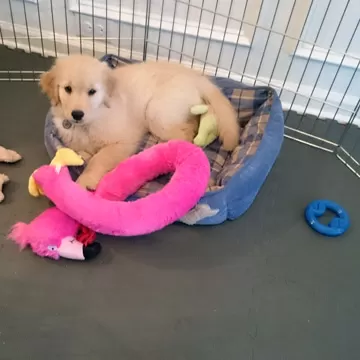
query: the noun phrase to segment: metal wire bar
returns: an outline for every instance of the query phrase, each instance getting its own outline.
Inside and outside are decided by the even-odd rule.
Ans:
[[[18,42],[15,28],[14,17],[12,6],[11,4],[11,0],[8,0],[9,6],[10,16],[12,24],[13,36],[14,36],[15,48],[18,49]],[[19,73],[21,82],[23,79],[23,73],[21,70]]]
[[[216,12],[218,8],[219,0],[216,0],[215,11],[214,13],[213,11],[213,17],[210,34],[208,43],[203,67],[202,71],[204,72],[206,68],[208,56],[210,48],[213,31],[215,23],[216,17]]]
[[[36,74],[40,74],[44,73],[44,71],[30,70],[0,70],[0,74],[8,73],[13,74],[31,74],[35,73]]]
[[[336,157],[351,171],[358,177],[360,178],[360,174],[351,166],[338,154],[336,154]],[[352,157],[349,158],[352,159]]]
[[[342,152],[349,158],[358,166],[360,166],[359,160],[358,162],[347,150],[342,147],[338,148],[341,149]]]
[[[170,42],[168,56],[168,61],[170,61],[171,55],[171,51],[174,32],[175,20],[177,10],[177,6],[178,2],[176,1],[174,5],[174,9],[173,18],[172,26],[170,38]]]
[[[143,61],[146,61],[147,55],[147,41],[149,37],[150,20],[151,14],[151,0],[147,0],[146,3],[146,9],[145,28],[144,36],[143,51]]]
[[[242,29],[244,22],[243,22],[247,10],[248,0],[246,0],[243,12],[242,17],[240,24],[239,33],[238,31],[237,39],[235,45],[233,54],[229,69],[232,69],[233,67],[234,62],[235,58],[238,48],[239,40],[241,35]],[[229,70],[228,77],[230,77],[231,73]]]
[[[330,153],[335,153],[336,148],[337,144],[330,141],[325,140],[321,138],[304,132],[285,125],[285,131],[284,136],[289,139],[294,140],[298,142]],[[324,145],[321,144],[326,144]]]
[[[51,19],[52,23],[53,36],[54,46],[55,53],[55,57],[57,57],[57,47],[56,43],[55,26],[54,16],[53,7],[53,0],[50,0]]]
[[[291,131],[304,136],[312,138],[312,139],[321,141],[325,143],[334,147],[335,149],[338,145],[338,144],[329,140],[321,138],[321,137],[313,135],[303,131],[290,127],[286,125],[285,124],[285,129],[291,130]]]
[[[337,158],[341,160],[350,170],[360,178],[360,163],[346,150],[342,147],[339,147],[338,151],[339,150],[336,154]],[[341,156],[345,155],[346,157],[346,159],[345,159]],[[349,159],[352,164],[350,165],[349,163]],[[355,165],[356,169],[354,167]]]
[[[11,0],[8,0],[10,15],[11,20],[12,24],[13,35],[14,37],[15,47],[17,50],[18,46],[16,32],[15,28],[15,24],[14,20],[13,11],[11,3]]]
[[[350,0],[347,0],[346,6],[345,7],[341,15],[339,22],[337,26],[333,37],[330,44],[330,47],[332,47],[334,43],[341,25],[345,15],[347,11]],[[315,91],[315,89],[318,84],[319,80],[321,76],[327,60],[329,55],[329,51],[328,51],[324,60],[322,63],[321,67],[310,95],[310,97],[312,97]],[[303,113],[298,124],[298,128],[300,127],[304,118],[305,112],[307,111],[309,104],[311,100],[309,99],[307,102]],[[312,48],[310,55],[309,56],[309,61],[310,61],[313,50]],[[306,69],[305,67],[304,71],[304,75],[305,75]],[[319,35],[320,33],[321,27],[318,34]],[[353,35],[354,37],[354,32]]]
[[[0,35],[1,43],[4,44],[4,40],[2,32],[2,29],[0,25]],[[5,80],[10,80],[11,76],[9,71],[4,72],[7,73],[8,77],[7,79],[3,79],[3,80],[7,81]]]
[[[78,1],[78,18],[79,26],[80,48],[80,53],[84,52],[83,51],[82,46],[82,28],[81,23],[82,25],[81,12],[81,2],[80,0],[76,0]]]
[[[4,40],[2,32],[2,29],[0,25],[0,34],[1,44],[3,45],[4,44]]]
[[[338,148],[342,145],[346,135],[351,127],[352,124],[357,117],[359,113],[360,109],[360,99],[359,99],[350,118],[348,123],[346,124],[345,129],[342,134],[340,138]]]
[[[341,68],[346,57],[347,56],[343,55],[341,60],[339,65],[338,65],[337,69],[327,93],[326,98],[325,96],[325,101],[327,101],[330,94],[333,88]],[[360,64],[360,62],[358,62],[358,64],[354,71],[352,76],[347,86],[347,88],[343,95],[343,96],[339,104],[341,105],[344,100],[348,90],[350,87],[357,71]],[[360,21],[360,19],[359,19],[354,30],[346,48],[346,52],[350,49],[352,42],[359,27]],[[319,112],[318,117],[320,117],[325,104],[322,104],[322,105]],[[314,122],[314,123],[310,132],[312,132],[315,130],[317,122]],[[307,109],[307,107],[306,107],[302,116],[303,117]],[[324,61],[325,63],[328,56],[328,53]],[[338,113],[335,113],[334,118],[334,120],[337,114]],[[333,122],[330,122],[329,128]],[[328,134],[328,132],[326,129],[326,134]]]
[[[258,64],[258,69],[255,77],[258,78],[260,73],[263,62],[267,49],[271,33],[270,30],[267,35],[266,42],[261,59],[259,65]],[[278,11],[280,0],[277,0],[276,6],[275,8],[274,15],[273,15],[270,27],[273,28]],[[256,84],[256,80],[255,82],[254,86]],[[255,37],[255,32],[254,35]]]
[[[29,78],[0,78],[0,82],[6,82],[4,81],[9,82],[35,82],[39,81],[37,79]]]
[[[107,55],[108,49],[108,0],[106,0],[105,3],[105,40],[105,52]]]
[[[217,62],[217,66],[215,72],[215,76],[217,76],[218,71],[221,58],[226,35],[228,28],[229,20],[230,22],[229,17],[231,14],[233,6],[233,0],[231,0],[228,13],[228,17],[226,19],[225,29],[224,30],[221,44]]]
[[[255,24],[245,20],[241,20],[232,16],[229,16],[230,21],[231,20],[238,22],[242,22],[246,25],[252,26],[266,31],[270,31],[275,34],[282,35],[283,35],[287,38],[293,40],[298,40],[300,39],[296,37],[277,30],[272,29],[268,27],[257,24]],[[226,18],[228,17],[226,14],[219,13],[215,13],[215,11],[208,9],[204,8],[203,11],[205,11],[209,13],[215,14],[219,17],[223,17]],[[352,58],[356,60],[360,60],[360,56],[358,56],[354,54],[347,54],[350,58]],[[315,43],[305,40],[301,40],[301,42],[307,45],[312,45],[310,46],[316,45]],[[340,55],[346,54],[341,51],[337,51],[333,49],[329,49],[332,51],[336,52]],[[178,3],[189,4],[189,3],[182,0],[176,0],[177,2]],[[190,5],[191,7],[201,9],[201,7],[197,5],[191,4]],[[312,0],[310,6],[308,13],[309,14],[312,5],[314,1],[315,0]],[[305,20],[304,25],[306,22]],[[296,0],[299,1],[301,0]]]
[[[26,27],[27,39],[29,51],[31,53],[32,51],[30,38],[29,31],[28,21],[27,16],[25,0],[23,0],[23,4],[24,18]],[[35,78],[35,74],[36,73],[32,72],[33,76],[33,78]]]
[[[307,71],[313,53],[314,47],[311,49],[311,53],[309,55],[300,79],[297,86],[296,91],[298,91],[303,82],[303,80],[306,74],[306,69]],[[315,43],[317,42],[319,37],[328,12],[329,11],[332,0],[329,0],[327,7],[324,14],[317,34],[315,39]],[[294,97],[290,106],[290,110],[291,110],[295,101],[296,97]],[[289,116],[290,112],[288,112],[285,119],[285,123],[286,123]]]
[[[65,20],[66,34],[67,50],[68,55],[70,54],[69,37],[68,21],[68,17],[67,12],[68,11],[67,6],[67,0],[64,0],[64,6]]]
[[[311,0],[311,2],[304,21],[303,25],[301,29],[300,35],[298,39],[295,40],[297,40],[294,52],[295,52],[295,54],[298,49],[300,42],[303,42],[302,39],[306,25],[314,3],[314,0]],[[289,65],[282,84],[282,87],[286,86],[285,85],[291,70],[294,61],[294,57],[293,57]],[[279,97],[281,97],[282,93],[282,89],[279,94]],[[298,0],[294,0],[296,1]]]
[[[163,18],[164,8],[164,4],[165,0],[162,0],[161,10],[160,21],[158,36],[158,41],[156,42],[160,43],[161,38],[162,26]],[[159,46],[157,46],[156,59],[157,61],[159,57]]]
[[[134,32],[134,28],[135,12],[135,8],[136,0],[133,0],[132,16],[132,20],[131,35],[131,42],[130,59],[134,58],[133,57],[133,44]]]
[[[315,148],[331,153],[333,153],[334,152],[330,149],[320,146],[304,140],[297,138],[296,137],[285,134],[284,137],[298,142]]]
[[[203,9],[205,0],[202,0],[202,2],[199,19],[199,24],[198,24],[196,36],[195,41],[192,58],[191,64],[191,68],[193,68],[194,64],[194,57],[196,53],[197,45],[199,37],[199,35],[201,24],[203,13]]]
[[[25,0],[22,1],[23,4],[23,8],[25,24],[26,28],[27,38],[29,52],[31,53],[32,49],[31,48],[31,44],[30,40],[29,29],[27,17],[26,7]]]
[[[270,85],[274,75],[278,62],[281,52],[286,36],[284,35],[282,35],[282,39],[277,54],[272,71],[268,82],[268,85]],[[284,33],[286,34],[288,30],[293,14],[297,0],[294,0],[290,13],[285,29]],[[305,20],[303,27],[304,29],[305,25],[306,21]]]
[[[94,0],[92,0],[92,48],[94,58],[95,56],[95,22],[94,9],[95,11],[94,6]]]
[[[359,161],[355,159],[353,155],[352,155],[359,144],[360,136],[358,135],[351,150],[348,151],[341,145],[340,144],[336,150],[336,156],[352,171],[359,177],[360,177],[360,165]],[[347,156],[347,160],[350,160],[357,166],[358,170],[357,172],[346,160],[341,157],[341,152],[345,154]],[[347,124],[347,126],[346,131],[343,132],[341,141],[339,142],[341,143],[344,141],[347,134],[351,127],[351,124]],[[357,118],[360,110],[360,99],[356,107],[357,110],[353,117],[351,123]]]
[[[349,152],[350,154],[354,154],[357,147],[359,146],[360,134],[356,137],[356,140],[355,140],[353,145],[350,151]]]
[[[184,32],[182,42],[181,49],[181,53],[182,53],[183,52],[185,43],[186,35],[187,28],[189,15],[190,5],[191,4],[187,5],[187,9],[185,23]],[[180,57],[179,63],[180,62],[181,64],[183,55],[181,54]]]
[[[345,98],[356,74],[359,69],[360,65],[360,61],[359,61],[354,71],[350,80],[339,104],[339,105],[336,110],[333,118],[334,118],[335,120],[338,113],[340,109],[341,111],[341,106],[344,101]],[[325,133],[325,138],[329,134],[334,122],[333,120],[328,127]],[[352,113],[352,114],[355,113],[355,109]],[[341,145],[341,141],[339,141],[340,146]]]
[[[118,56],[120,56],[121,38],[121,31],[122,13],[122,0],[119,0],[119,4],[118,19]]]
[[[245,72],[247,67],[248,61],[250,57],[251,50],[253,46],[254,41],[256,34],[256,33],[258,29],[259,28],[255,27],[253,36],[252,37],[250,45],[248,51],[246,60],[244,65],[244,69],[243,72]],[[259,23],[259,21],[263,8],[263,6],[264,0],[261,0],[261,3],[257,18],[256,23]],[[243,76],[242,75],[241,81],[243,80]],[[231,68],[230,71],[232,70]]]

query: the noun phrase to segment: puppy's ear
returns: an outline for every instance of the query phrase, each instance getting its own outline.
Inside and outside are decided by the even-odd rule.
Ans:
[[[40,86],[43,92],[48,96],[51,101],[52,105],[56,106],[60,101],[58,87],[56,83],[56,69],[54,65],[50,70],[42,74],[40,78]]]

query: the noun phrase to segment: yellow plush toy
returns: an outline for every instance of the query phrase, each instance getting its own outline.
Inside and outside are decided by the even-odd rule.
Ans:
[[[200,115],[200,120],[198,132],[197,136],[194,139],[194,144],[195,144],[201,147],[205,147],[214,141],[218,137],[218,133],[217,120],[211,108],[208,105],[202,104],[193,106],[190,110],[191,114],[196,115]]]
[[[84,160],[77,154],[72,150],[68,148],[60,148],[56,153],[54,158],[50,163],[51,166],[80,166],[84,164]],[[31,196],[37,197],[43,195],[43,191],[36,183],[34,179],[32,174],[29,179],[28,184],[28,190]]]

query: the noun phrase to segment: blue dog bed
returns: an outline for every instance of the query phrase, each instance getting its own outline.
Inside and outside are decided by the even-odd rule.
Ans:
[[[275,90],[269,87],[250,87],[234,80],[223,78],[212,78],[215,83],[229,99],[237,111],[241,130],[239,146],[231,153],[224,151],[217,140],[205,149],[211,165],[211,178],[207,192],[195,208],[179,221],[187,224],[212,225],[235,219],[242,215],[252,204],[274,163],[279,153],[283,141],[284,127],[284,120],[281,102]],[[50,111],[46,117],[45,132],[45,144],[50,157],[53,157],[57,149],[64,146],[55,129]],[[170,176],[163,176],[144,185],[131,199],[143,197],[153,192],[160,190],[168,180]],[[112,68],[130,63],[129,60],[110,55],[106,55],[102,60],[107,62]],[[154,145],[161,140],[149,134],[144,139],[138,151]],[[82,171],[82,167],[74,167],[70,169],[73,179],[77,178]]]

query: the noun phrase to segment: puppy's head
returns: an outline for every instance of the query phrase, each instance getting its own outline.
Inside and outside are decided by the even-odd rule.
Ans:
[[[105,106],[107,100],[111,95],[114,83],[113,82],[112,71],[107,65],[92,57],[84,55],[70,55],[70,56],[58,59],[50,70],[42,74],[40,81],[40,86],[50,99],[52,105],[63,118],[71,121],[77,124],[83,124],[92,121],[96,116],[96,109]]]

